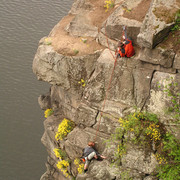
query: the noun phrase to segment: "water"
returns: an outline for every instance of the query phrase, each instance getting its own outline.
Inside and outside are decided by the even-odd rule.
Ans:
[[[0,0],[0,180],[38,180],[45,171],[46,170],[45,165],[47,153],[40,140],[44,130],[43,127],[43,113],[39,107],[37,100],[38,96],[49,91],[49,85],[44,82],[37,81],[36,77],[32,72],[32,62],[38,46],[38,42],[42,37],[47,36],[53,27],[63,16],[67,14],[70,9],[73,0],[10,0]]]

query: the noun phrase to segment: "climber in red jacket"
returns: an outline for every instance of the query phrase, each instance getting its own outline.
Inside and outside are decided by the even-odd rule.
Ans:
[[[127,35],[125,27],[123,27],[123,28],[125,35],[126,36],[123,36],[124,41],[122,42],[121,40],[118,44],[118,49],[115,51],[118,51],[117,58],[118,56],[123,57],[128,57],[128,58],[132,57],[135,53],[132,43],[132,39],[131,41],[128,37],[127,39]]]

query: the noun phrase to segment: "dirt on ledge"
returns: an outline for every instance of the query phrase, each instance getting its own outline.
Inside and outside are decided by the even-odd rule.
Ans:
[[[61,54],[69,56],[73,56],[77,55],[78,56],[88,54],[93,54],[95,50],[96,51],[99,50],[104,49],[104,47],[97,43],[95,39],[90,37],[77,37],[69,35],[69,33],[65,31],[65,27],[71,22],[74,17],[73,15],[69,15],[65,17],[64,17],[56,26],[50,34],[49,37],[52,45],[55,51]]]
[[[69,14],[60,21],[55,27],[52,31],[49,36],[49,40],[55,51],[61,54],[69,56],[77,56],[89,54],[93,54],[95,51],[100,50],[105,48],[105,47],[96,42],[95,38],[89,37],[79,37],[70,35],[65,29],[68,24],[72,21],[75,16],[70,14]],[[116,8],[112,8],[105,12],[104,1],[105,0],[100,0],[96,1],[92,0],[88,0],[93,6],[93,11],[89,12],[88,11],[91,21],[90,23],[95,26],[98,27],[99,31],[100,31],[102,24],[107,18],[115,9]]]
[[[150,4],[152,0],[144,0],[138,4],[138,6],[132,9],[130,9],[124,8],[124,12],[123,17],[125,17],[129,19],[133,19],[139,21],[139,22],[143,22],[144,19],[150,7]]]

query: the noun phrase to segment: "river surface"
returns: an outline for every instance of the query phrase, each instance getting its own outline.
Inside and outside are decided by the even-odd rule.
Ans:
[[[45,165],[47,153],[40,140],[44,130],[43,125],[44,116],[38,104],[37,99],[39,95],[49,91],[49,85],[44,82],[37,81],[36,77],[32,72],[32,62],[38,46],[38,42],[42,37],[47,36],[53,27],[58,23],[60,19],[68,13],[72,4],[73,0],[0,0],[0,180],[38,180],[45,171],[46,170]]]

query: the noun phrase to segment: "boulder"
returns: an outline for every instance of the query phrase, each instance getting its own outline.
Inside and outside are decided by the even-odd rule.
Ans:
[[[144,0],[134,0],[133,2],[130,0],[125,0],[123,4],[123,7],[125,7],[129,9],[132,9],[138,6],[138,4],[139,4]]]
[[[141,109],[158,114],[161,122],[165,125],[166,129],[174,134],[179,138],[180,136],[178,129],[170,115],[166,115],[164,111],[165,108],[172,105],[171,100],[164,91],[167,84],[166,79],[170,79],[168,83],[175,82],[178,84],[176,90],[180,90],[180,74],[177,72],[180,71],[179,54],[175,54],[172,49],[165,49],[155,46],[163,40],[168,33],[174,22],[174,14],[177,8],[177,2],[174,0],[152,0],[150,8],[142,24],[142,20],[149,6],[142,12],[142,18],[133,17],[135,10],[142,6],[144,0],[115,0],[116,7],[110,10],[106,15],[111,14],[104,23],[100,29],[98,34],[98,28],[92,24],[100,24],[106,16],[100,15],[97,23],[95,23],[96,16],[93,13],[96,9],[91,0],[75,0],[69,15],[51,31],[49,39],[53,42],[47,42],[47,37],[40,40],[38,49],[33,62],[33,71],[37,76],[39,80],[45,81],[51,84],[50,92],[46,95],[41,95],[38,100],[42,109],[52,108],[54,113],[44,121],[44,127],[45,131],[41,140],[47,149],[49,156],[47,164],[47,171],[41,178],[41,180],[56,179],[63,179],[62,173],[57,169],[56,164],[58,160],[54,154],[53,149],[59,147],[66,152],[71,161],[71,166],[67,169],[75,176],[77,180],[114,180],[128,179],[141,180],[153,180],[157,178],[152,175],[158,164],[151,150],[143,149],[127,142],[127,153],[117,160],[116,153],[117,145],[114,141],[109,145],[111,136],[119,125],[118,119],[134,111],[134,106]],[[89,36],[88,41],[94,40],[107,47],[107,49],[88,54],[89,50],[83,53],[88,55],[79,56],[68,56],[58,53],[60,51],[50,44],[55,42],[55,37],[58,33],[57,44],[64,35],[68,40],[72,37],[74,44],[81,39],[73,36]],[[101,154],[107,156],[107,159],[102,161],[92,160],[87,173],[79,175],[73,162],[74,158],[80,158],[89,141],[95,141],[95,149]],[[133,42],[140,45],[141,49],[135,45],[136,55],[131,58],[117,58],[115,53],[117,42],[122,37],[122,28],[125,24],[128,36],[132,38]],[[65,118],[74,121],[76,126],[64,139],[57,142],[55,136],[59,124]],[[104,0],[95,2],[103,12],[105,10],[103,6]],[[135,137],[133,133],[129,133],[122,138],[126,139]],[[70,44],[66,43],[62,47],[71,49]],[[127,11],[132,12],[129,17]],[[115,165],[111,166],[111,162],[115,162]],[[84,44],[86,49],[89,44]],[[65,25],[67,33],[64,31]],[[147,4],[151,1],[146,0]],[[125,143],[123,139],[120,140]]]
[[[150,152],[149,151],[148,157],[144,150],[140,149],[136,148],[138,147],[132,146],[134,147],[128,148],[127,153],[127,154],[122,157],[122,165],[123,167],[127,167],[132,169],[136,169],[137,171],[142,172],[146,174],[150,174],[153,173],[156,168],[156,167],[158,164],[158,163],[156,159],[154,154]]]
[[[176,122],[175,124],[176,119],[174,117],[177,113],[175,112],[171,112],[171,114],[168,110],[168,108],[173,106],[172,100],[173,98],[172,96],[168,96],[168,93],[165,91],[168,89],[172,91],[172,92],[176,94],[179,92],[180,86],[180,75],[179,73],[173,74],[161,72],[155,72],[152,79],[151,86],[150,94],[145,106],[144,110],[157,114],[161,123],[163,123],[167,130],[172,133],[175,137],[179,139],[180,137],[179,126]],[[173,84],[177,84],[177,86],[169,86],[167,85],[171,83]],[[175,100],[178,101],[178,100],[179,99]]]
[[[159,179],[155,176],[148,175],[150,176],[146,176],[143,180],[157,180]]]
[[[137,40],[137,41],[140,46],[141,47],[145,47],[151,49],[155,47],[158,44],[163,41],[165,37],[169,35],[170,30],[174,24],[175,22],[175,15],[178,9],[178,7],[176,3],[176,0],[165,0],[167,1],[162,0],[156,1],[158,0],[153,0],[151,4],[151,6],[148,13],[145,18],[139,34]]]
[[[153,72],[154,71],[150,69],[146,69],[140,68],[139,69],[135,69],[133,70],[134,84],[134,97],[136,101],[136,106],[142,108],[146,102],[146,101],[149,96],[151,83]]]
[[[47,95],[40,95],[38,98],[38,102],[41,109],[44,110],[49,109],[51,106],[51,98],[49,94]]]
[[[176,69],[171,67],[172,68],[166,68],[160,65],[153,64],[143,61],[142,60],[138,67],[139,68],[147,69],[156,71],[163,72],[167,73],[174,74],[176,73]]]
[[[175,57],[173,65],[173,68],[180,70],[180,55],[178,54],[176,54]]]
[[[76,0],[72,5],[71,10],[68,12],[71,14],[78,14],[82,12],[83,11],[89,11],[93,9],[93,8],[92,4],[85,0]]]
[[[101,180],[99,179],[108,180],[112,180],[117,179],[115,180],[128,179],[132,178],[135,180],[142,180],[141,174],[138,171],[131,169],[120,167],[114,166],[116,165],[111,165],[108,161],[104,160],[100,162],[95,160],[94,160],[92,161],[91,162],[88,171],[86,174],[78,174],[77,179],[78,180],[82,180],[86,179],[87,180]]]
[[[110,134],[114,133],[115,130],[118,125],[119,125],[118,120],[118,119],[113,117],[111,114],[103,113],[98,113],[97,119],[97,123],[92,127],[96,129],[98,128],[99,131],[105,133]]]
[[[159,72],[155,72],[152,80],[151,87],[150,98],[149,102],[148,109],[155,113],[163,113],[164,115],[164,108],[167,107],[167,103],[169,102],[169,98],[166,96],[164,91],[163,91],[165,87],[168,83],[172,82],[171,76],[173,79],[175,76],[176,75],[167,73]],[[167,82],[166,79],[170,79],[171,80]]]
[[[77,110],[76,113],[75,122],[78,124],[82,124],[86,126],[87,127],[91,127],[95,124],[98,111],[94,109],[91,108],[85,104],[80,104],[80,105]]]
[[[115,40],[120,40],[123,34],[123,26],[126,26],[127,32],[127,36],[131,38],[136,45],[137,41],[137,35],[139,34],[142,23],[136,20],[126,18],[122,16],[124,12],[123,7],[121,6],[119,6],[108,18],[106,22],[104,22],[103,29],[102,27],[101,32],[107,36],[109,38]],[[100,43],[103,40],[99,39]]]
[[[69,89],[70,87],[70,83],[67,79],[66,81],[68,74],[68,67],[66,58],[64,56],[57,53],[53,50],[52,46],[44,45],[44,44],[39,46],[37,52],[33,61],[33,71],[37,76],[39,80],[42,80],[50,83],[51,84],[57,84],[62,86],[66,89]]]
[[[117,43],[118,45],[117,41],[111,39],[107,37],[104,33],[100,32],[99,34],[98,32],[97,40],[99,43],[107,48],[112,49],[110,50],[116,51],[117,47]]]
[[[90,134],[86,134],[88,133],[82,129],[78,127],[77,127],[73,129],[74,130],[70,132],[67,137],[67,141],[65,143],[65,149],[68,155],[71,159],[74,159],[82,156],[83,150],[86,146],[90,140],[91,139],[89,135]]]
[[[66,28],[66,31],[72,35],[75,36],[87,37],[85,36],[92,37],[96,37],[98,33],[98,29],[97,27],[92,25],[91,22],[90,17],[87,15],[83,13],[81,14],[76,15],[74,19],[70,22]]]
[[[138,57],[139,60],[153,64],[157,64],[162,66],[166,68],[168,68],[172,67],[173,62],[174,60],[175,54],[173,50],[171,49],[163,49],[159,47],[154,49],[142,48],[141,50]]]
[[[103,113],[107,114],[111,114],[112,116],[113,117],[117,119],[119,119],[119,117],[123,117],[124,116],[129,112],[132,110],[130,106],[124,103],[120,102],[113,101],[109,100],[107,100],[105,105],[103,109],[103,105],[102,108]]]
[[[53,47],[49,45],[43,44],[41,44],[38,48],[37,52],[33,61],[33,71],[37,76],[39,80],[42,80],[50,83],[51,84],[58,85],[65,89],[66,90],[71,89],[69,90],[73,92],[73,94],[81,94],[83,90],[83,88],[79,88],[79,84],[78,83],[81,79],[85,80],[89,78],[95,66],[95,62],[99,56],[101,52],[102,51],[96,51],[95,53],[87,55],[74,57],[61,55],[54,51]]]

